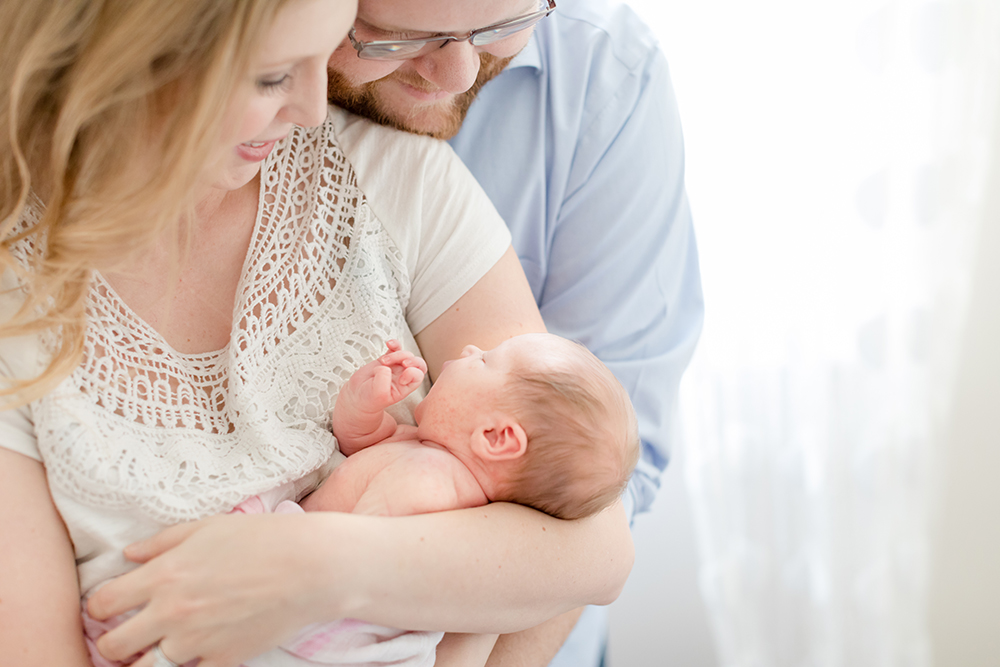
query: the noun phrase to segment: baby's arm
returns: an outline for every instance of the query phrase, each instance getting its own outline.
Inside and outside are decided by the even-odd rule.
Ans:
[[[395,433],[396,423],[392,416],[386,413],[385,409],[403,399],[420,385],[427,371],[426,364],[422,359],[403,349],[398,341],[390,339],[387,343],[388,352],[357,370],[341,390],[336,401],[332,418],[333,433],[337,437],[341,451],[348,456],[364,448],[381,441]]]

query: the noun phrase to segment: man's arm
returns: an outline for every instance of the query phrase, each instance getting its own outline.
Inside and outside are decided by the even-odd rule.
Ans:
[[[516,633],[501,635],[498,639],[485,667],[544,667],[554,658],[573,629],[583,610],[580,608],[563,614],[532,628]]]
[[[446,633],[443,639],[438,645],[436,651],[435,667],[478,667],[486,665],[497,639],[497,635]]]
[[[583,343],[610,368],[628,391],[636,411],[644,448],[624,500],[631,514],[649,509],[659,486],[659,477],[668,460],[675,427],[675,412],[681,376],[691,358],[703,323],[703,305],[698,258],[688,202],[684,188],[684,159],[681,129],[665,60],[658,51],[614,103],[622,106],[615,115],[609,108],[595,122],[577,154],[549,251],[549,268],[539,306],[549,331]],[[611,122],[616,115],[625,122]]]

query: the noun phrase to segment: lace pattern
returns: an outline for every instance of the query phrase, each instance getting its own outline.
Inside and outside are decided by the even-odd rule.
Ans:
[[[301,477],[325,465],[337,449],[327,419],[339,387],[357,367],[377,357],[389,337],[409,338],[404,314],[411,287],[403,257],[371,211],[329,124],[313,130],[295,130],[269,158],[263,169],[258,220],[237,293],[232,337],[225,348],[211,353],[192,355],[173,350],[154,330],[134,314],[100,275],[96,275],[88,310],[89,319],[84,363],[51,394],[31,405],[39,444],[53,490],[92,507],[112,509],[136,508],[158,523],[176,523],[227,511],[247,497]]]

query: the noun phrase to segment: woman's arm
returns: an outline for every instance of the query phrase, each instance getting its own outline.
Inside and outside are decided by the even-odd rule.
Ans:
[[[393,627],[480,633],[517,632],[584,604],[608,604],[619,594],[632,564],[632,542],[621,502],[593,517],[575,521],[559,520],[518,505],[496,503],[479,508],[395,518],[319,512],[296,515],[226,515],[174,527],[128,549],[127,557],[147,564],[108,583],[89,598],[90,615],[101,620],[145,604],[145,609],[100,639],[97,646],[108,658],[122,659],[163,637],[164,652],[179,663],[201,655],[204,667],[231,667],[275,646],[307,624],[351,617]]]
[[[396,627],[423,629],[445,628],[457,632],[510,633],[530,628],[560,614],[588,604],[608,604],[617,597],[632,566],[632,542],[621,503],[593,517],[576,521],[563,521],[517,505],[496,503],[477,509],[422,515],[393,526],[391,542],[372,556],[376,563],[361,573],[355,605],[346,615]],[[395,598],[391,604],[385,604],[390,595]]]
[[[42,464],[19,453],[0,448],[0,583],[0,664],[24,667],[49,667],[56,665],[70,667],[91,665],[84,642],[80,612],[79,591],[72,545],[50,497]]]
[[[527,333],[546,332],[545,327],[516,254],[512,248],[508,248],[504,255],[473,287],[445,312],[414,336],[427,363],[432,380],[436,379],[444,362],[459,357],[463,348],[470,343],[488,351],[511,337]]]

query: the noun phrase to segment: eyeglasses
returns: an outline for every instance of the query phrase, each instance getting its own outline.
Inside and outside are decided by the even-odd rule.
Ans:
[[[472,31],[464,36],[443,35],[427,38],[390,41],[376,41],[364,42],[356,39],[354,26],[349,30],[348,37],[352,45],[358,53],[359,58],[371,60],[401,60],[415,58],[433,49],[432,45],[438,44],[437,48],[442,48],[450,42],[468,41],[475,46],[485,46],[499,41],[532,27],[556,9],[555,0],[542,0],[538,11]]]

